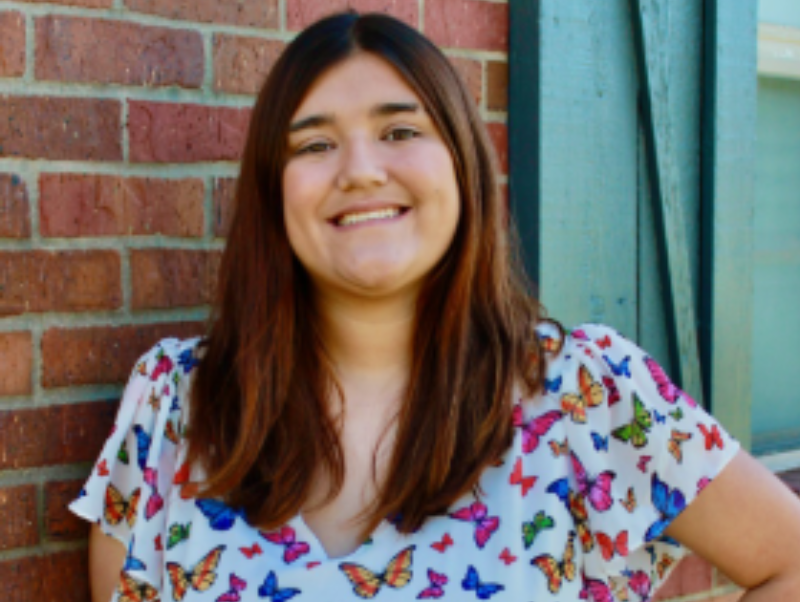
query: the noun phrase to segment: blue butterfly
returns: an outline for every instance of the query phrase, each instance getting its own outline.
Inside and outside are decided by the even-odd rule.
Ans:
[[[545,378],[544,383],[545,388],[547,392],[556,393],[558,392],[562,384],[563,376],[559,375],[558,377],[552,380]]]
[[[660,480],[655,472],[652,475],[651,497],[653,504],[660,514],[662,516],[649,527],[645,535],[645,541],[648,542],[659,538],[664,541],[678,545],[675,540],[667,536],[663,536],[664,531],[672,521],[675,518],[686,508],[686,503],[684,495],[677,487],[670,490],[666,483]]]
[[[666,419],[666,415],[664,415],[660,414],[657,410],[653,410],[653,415],[657,423],[665,423]]]
[[[188,374],[193,368],[199,364],[199,360],[195,358],[192,352],[191,348],[183,351],[179,356],[178,360],[178,364],[184,368],[184,374]]]
[[[138,559],[133,557],[132,553],[133,545],[134,547],[135,536],[132,536],[122,570],[128,572],[135,570],[141,571],[146,569],[146,565],[142,561]]]
[[[206,518],[210,519],[210,525],[213,530],[224,531],[229,530],[233,525],[237,517],[243,516],[242,510],[235,510],[221,501],[209,498],[201,498],[194,501],[196,505]]]
[[[567,505],[567,509],[569,509],[569,498],[570,488],[568,478],[565,477],[553,482],[547,487],[546,492],[556,494],[560,500]]]
[[[603,357],[611,369],[615,376],[625,376],[629,378],[631,377],[629,366],[630,356],[627,356],[616,365],[607,355],[603,355]]]
[[[137,460],[141,469],[144,470],[146,466],[147,459],[151,445],[151,436],[145,432],[141,425],[135,424],[133,428],[137,441]]]
[[[609,436],[603,437],[597,432],[592,432],[591,435],[593,442],[595,450],[600,451],[608,451]]]
[[[259,597],[266,598],[270,598],[271,602],[283,602],[290,599],[301,592],[301,590],[294,588],[289,588],[279,589],[278,587],[277,578],[274,571],[270,571],[263,584],[259,587],[258,592]]]
[[[175,411],[179,411],[181,408],[179,400],[179,398],[177,395],[173,397],[170,408],[169,412],[171,413]]]
[[[462,582],[463,589],[467,591],[475,591],[478,598],[482,600],[486,600],[496,593],[504,589],[504,586],[500,584],[490,583],[481,583],[476,569],[471,564],[468,568],[467,573]]]

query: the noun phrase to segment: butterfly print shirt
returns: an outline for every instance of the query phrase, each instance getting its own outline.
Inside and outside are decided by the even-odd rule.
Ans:
[[[519,601],[648,601],[687,550],[666,535],[664,530],[733,457],[740,446],[720,425],[672,382],[654,360],[634,344],[607,326],[586,323],[569,332],[558,355],[551,354],[544,392],[528,398],[514,393],[515,440],[502,459],[481,475],[482,497],[467,494],[444,514],[432,517],[414,534],[399,534],[390,519],[382,522],[363,545],[345,557],[330,559],[300,515],[270,533],[249,525],[242,513],[214,499],[196,499],[186,483],[202,476],[186,468],[183,432],[189,419],[187,395],[198,359],[195,354],[200,339],[163,339],[139,359],[124,390],[115,425],[84,488],[69,508],[124,544],[128,552],[113,601],[173,600],[177,602],[298,601],[377,599],[384,601],[417,599]],[[538,328],[539,337],[554,338],[558,334],[545,324]]]

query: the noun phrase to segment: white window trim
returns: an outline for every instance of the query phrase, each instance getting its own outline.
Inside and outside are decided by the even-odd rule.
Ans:
[[[758,456],[757,459],[760,463],[774,473],[779,473],[800,468],[800,450],[794,450],[788,452]]]
[[[800,28],[789,27],[767,23],[760,23],[758,27],[758,75],[795,79],[800,79]]]

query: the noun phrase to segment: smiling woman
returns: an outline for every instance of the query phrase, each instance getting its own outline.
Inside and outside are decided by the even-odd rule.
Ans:
[[[799,506],[784,487],[749,458],[719,424],[673,383],[649,355],[609,327],[589,323],[568,331],[545,317],[520,268],[516,239],[499,190],[496,158],[472,100],[445,56],[418,32],[387,16],[347,12],[324,19],[305,30],[286,48],[258,96],[237,187],[236,209],[220,271],[219,290],[206,338],[164,339],[138,360],[125,391],[115,427],[81,496],[72,510],[95,523],[91,543],[92,581],[96,599],[134,602],[159,598],[183,601],[407,599],[484,600],[648,600],[689,547],[711,559],[755,595],[794,591],[800,529]],[[741,551],[739,532],[759,550],[758,559]]]

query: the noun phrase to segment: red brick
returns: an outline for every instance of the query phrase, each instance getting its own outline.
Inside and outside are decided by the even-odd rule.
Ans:
[[[214,37],[213,61],[214,65],[214,88],[219,91],[242,94],[256,94],[261,87],[268,73],[279,56],[285,46],[284,42],[219,34]]]
[[[115,100],[75,98],[6,96],[0,96],[0,157],[38,158],[56,160],[96,160],[113,161],[122,159],[120,119],[121,115],[121,104]]]
[[[500,168],[503,174],[508,174],[508,146],[507,125],[500,123],[488,123],[486,125],[490,136],[497,152]]]
[[[217,178],[214,184],[214,236],[219,237],[227,237],[234,211],[235,203],[235,191],[237,178]]]
[[[709,598],[707,602],[737,602],[743,597],[745,592],[741,591],[733,592],[728,594],[720,596],[716,596],[712,598]]]
[[[41,3],[56,4],[89,8],[112,8],[114,0],[16,0],[19,2],[23,2],[37,4]]]
[[[25,20],[21,12],[0,12],[0,39],[2,43],[0,47],[0,77],[18,77],[23,75],[25,70]]]
[[[14,174],[0,174],[0,238],[29,238],[31,234],[30,214],[27,187],[20,177]]]
[[[243,150],[251,109],[137,101],[129,101],[130,156],[131,162],[184,163],[207,161],[233,161],[239,159]]]
[[[483,68],[479,61],[458,57],[448,57],[451,62],[456,68],[465,83],[467,88],[475,101],[476,105],[480,105],[482,94],[482,88]]]
[[[89,532],[89,523],[75,515],[67,509],[68,504],[78,496],[85,480],[68,481],[52,482],[45,484],[45,507],[44,526],[45,538],[49,541],[69,541],[85,539]]]
[[[195,306],[208,304],[213,298],[221,252],[214,251],[164,249],[131,250],[132,310]]]
[[[174,85],[186,88],[200,88],[204,76],[204,54],[202,37],[199,32],[158,27],[150,27],[128,22],[64,16],[46,16],[36,20],[36,79],[44,80],[132,85],[153,87]]]
[[[487,109],[493,111],[506,111],[508,103],[508,64],[504,62],[494,61],[489,61],[487,64]]]
[[[27,547],[37,545],[39,541],[37,518],[36,488],[34,484],[8,488],[0,488],[0,516],[4,517],[0,523],[0,550]]]
[[[0,316],[49,311],[86,311],[118,308],[121,304],[121,267],[119,254],[115,251],[9,251],[0,253]]]
[[[10,396],[15,395],[30,395],[32,391],[32,337],[30,332],[1,332],[0,337],[0,380],[0,395]]]
[[[405,22],[413,27],[417,28],[419,23],[418,0],[287,0],[287,29],[294,31],[298,31],[325,16],[348,8],[352,8],[360,12],[379,12],[388,14]]]
[[[151,235],[158,234],[181,237],[199,237],[203,235],[204,221],[204,181],[198,178],[170,179],[73,174],[43,174],[40,178],[40,229],[43,236],[66,237],[137,235]]]
[[[712,589],[712,566],[699,556],[691,555],[681,561],[679,565],[674,569],[665,583],[658,591],[654,602],[661,600],[703,592]]]
[[[204,333],[204,324],[199,322],[182,322],[107,327],[77,328],[73,329],[51,328],[44,333],[41,346],[42,360],[42,385],[47,388],[93,384],[126,382],[135,363],[141,355],[161,339],[166,337],[189,338]]]
[[[123,0],[128,10],[162,16],[167,18],[188,21],[210,22],[216,24],[230,24],[250,27],[276,29],[279,25],[278,0]]]
[[[504,3],[486,2],[471,0],[437,0],[425,2],[425,34],[438,45],[445,47],[467,48],[500,51],[507,51],[508,41],[508,5]]]
[[[51,554],[44,556],[34,556],[0,562],[0,598],[5,602],[88,602],[90,598],[88,579],[88,557],[85,549]]]

